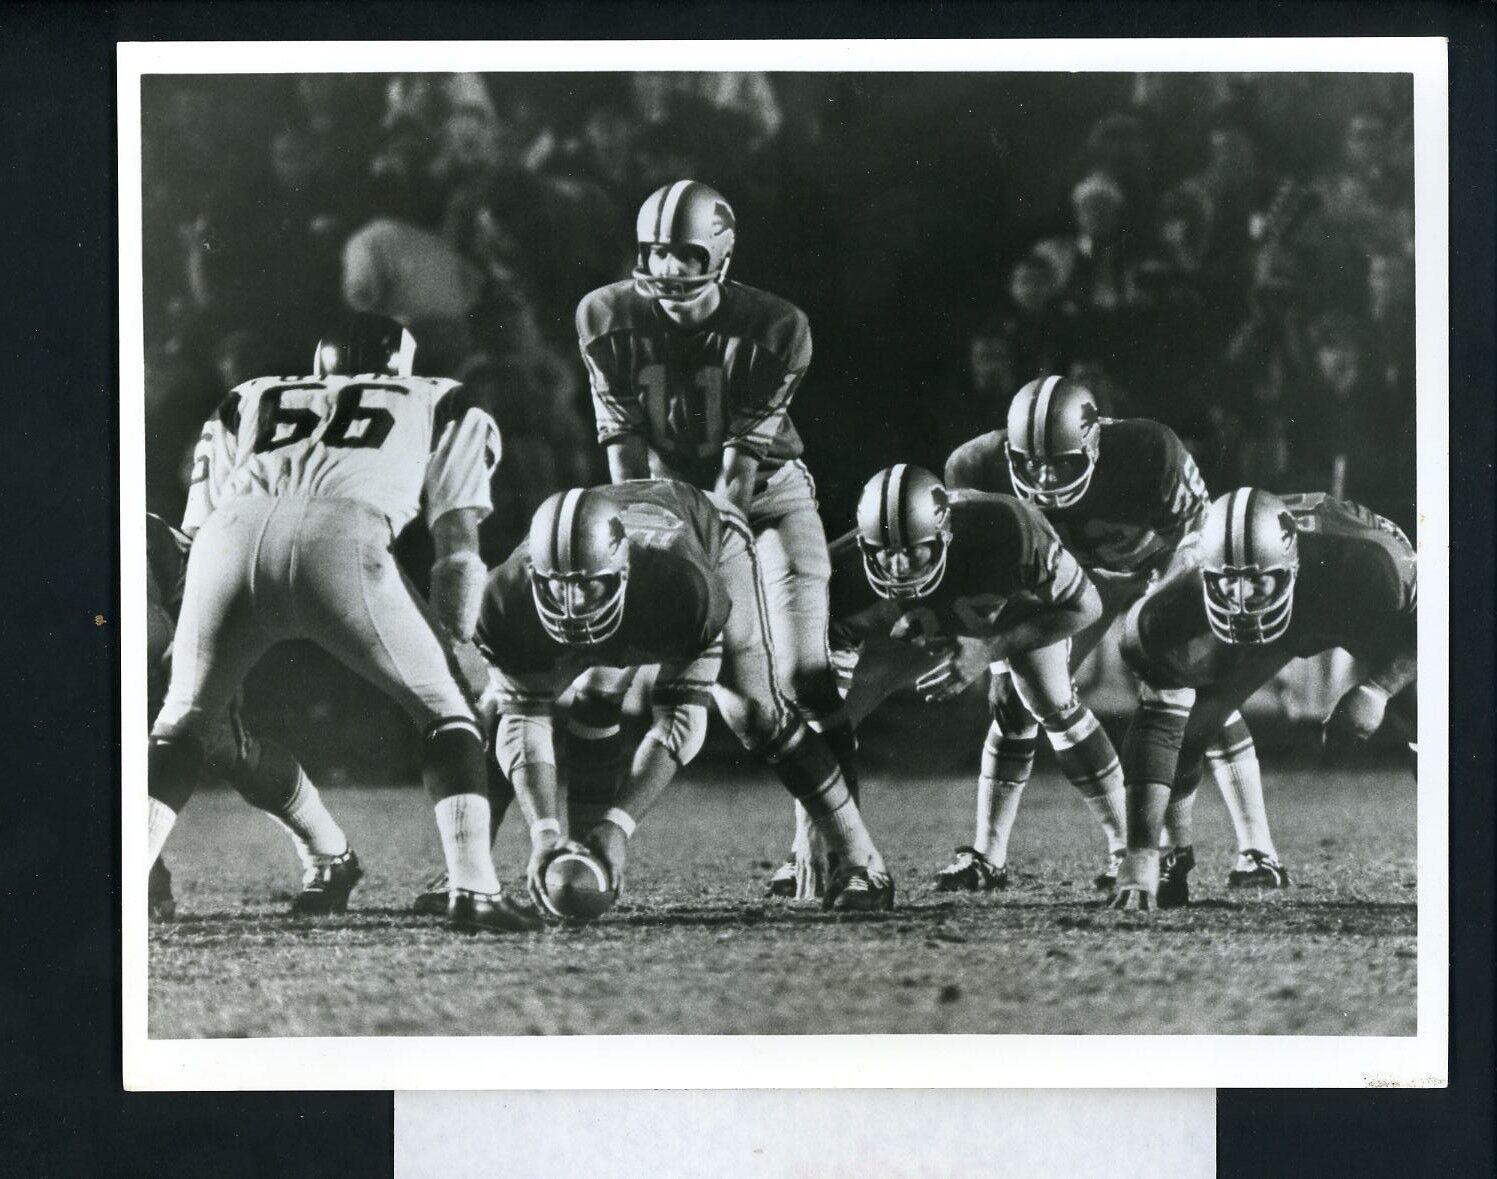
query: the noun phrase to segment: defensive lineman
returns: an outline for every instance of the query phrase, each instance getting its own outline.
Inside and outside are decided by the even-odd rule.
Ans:
[[[477,526],[491,508],[489,483],[501,453],[494,420],[452,381],[412,376],[416,342],[402,326],[379,316],[352,317],[318,343],[310,377],[253,379],[230,392],[199,443],[183,530],[193,536],[166,700],[153,726],[150,756],[150,852],[154,859],[203,772],[206,742],[246,674],[272,645],[283,639],[308,638],[388,692],[422,728],[424,781],[433,800],[451,882],[446,919],[458,929],[504,931],[538,928],[538,914],[502,895],[492,860],[482,738],[472,705],[453,672],[449,640],[472,637],[486,572],[477,552]],[[436,543],[430,609],[403,579],[389,550],[393,535],[421,510]]]
[[[781,688],[831,745],[854,797],[857,793],[854,735],[842,706],[827,646],[829,557],[812,479],[801,457],[803,444],[789,416],[790,403],[810,364],[812,347],[809,323],[801,310],[773,294],[727,279],[736,241],[736,215],[721,193],[695,180],[681,180],[658,189],[643,203],[636,220],[637,263],[632,279],[594,290],[581,301],[576,318],[580,348],[589,373],[599,440],[607,449],[612,480],[668,476],[723,495],[746,515],[758,549]],[[775,875],[774,892],[794,892],[795,874],[788,865]],[[801,845],[807,832],[804,811],[797,807]]]
[[[1183,546],[1163,584],[1133,607],[1126,620],[1123,653],[1144,682],[1145,693],[1124,745],[1129,847],[1112,904],[1128,910],[1187,903],[1187,875],[1179,865],[1161,882],[1159,844],[1165,808],[1195,790],[1207,741],[1249,696],[1294,659],[1342,647],[1357,659],[1363,678],[1340,699],[1324,725],[1328,743],[1359,742],[1371,736],[1390,714],[1389,701],[1410,702],[1416,673],[1416,563],[1412,547],[1397,526],[1358,505],[1319,494],[1278,497],[1260,489],[1241,488],[1213,502],[1196,544]]]
[[[544,905],[542,882],[547,861],[567,845],[558,793],[551,715],[556,696],[588,669],[660,664],[652,695],[653,723],[633,758],[622,791],[586,820],[584,838],[608,865],[616,886],[622,881],[628,838],[650,804],[702,747],[710,699],[746,748],[763,757],[809,814],[837,861],[824,903],[842,911],[891,908],[895,888],[831,752],[779,690],[768,633],[767,608],[751,535],[735,510],[678,481],[646,480],[557,493],[534,516],[528,539],[490,576],[479,623],[479,645],[493,662],[500,717],[495,749],[531,827],[533,849],[528,876],[533,895]]]
[[[1184,538],[1199,526],[1210,497],[1194,461],[1172,429],[1149,419],[1101,418],[1095,399],[1085,385],[1054,374],[1027,382],[1012,399],[1005,429],[979,435],[952,452],[946,467],[947,485],[1014,494],[1041,510],[1093,580],[1103,604],[1100,618],[1072,641],[1072,666],[1084,660],[1115,621],[1149,589]],[[1240,713],[1233,712],[1205,755],[1230,813],[1238,843],[1238,859],[1227,881],[1234,887],[1281,887],[1289,880],[1273,842],[1263,802],[1261,775],[1253,742]],[[975,855],[1005,846],[1024,780],[998,782],[990,792],[979,792]],[[1183,834],[1190,826],[1193,793],[1176,803],[1165,824],[1179,855],[1193,862],[1193,852]],[[953,882],[972,879],[963,853],[943,875]],[[1001,749],[1025,736],[1003,734],[996,714],[990,738]],[[1097,884],[1111,890],[1117,872],[1115,863]],[[998,760],[1010,766],[1023,764],[1008,756]]]

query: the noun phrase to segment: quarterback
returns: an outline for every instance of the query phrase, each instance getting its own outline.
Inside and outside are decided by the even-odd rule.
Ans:
[[[1083,795],[1107,836],[1110,865],[1124,845],[1124,800],[1119,760],[1103,727],[1075,694],[1068,663],[1069,644],[1099,618],[1102,606],[1096,588],[1041,513],[1011,496],[971,491],[951,492],[927,470],[901,463],[874,476],[864,487],[857,509],[856,541],[867,584],[881,602],[847,614],[839,591],[837,632],[862,646],[847,699],[850,710],[860,718],[909,677],[911,665],[923,658],[927,665],[914,684],[928,701],[953,699],[996,665],[990,684],[990,700],[996,719],[983,748],[979,795],[985,809],[1001,783],[1027,779],[1041,726],[1046,730],[1064,772]],[[1007,823],[983,848],[959,848],[959,862],[936,879],[941,890],[998,888],[1007,885],[1006,839],[1019,794],[1015,789],[994,807]]]
[[[677,479],[722,495],[745,514],[758,549],[781,688],[830,744],[856,797],[855,740],[838,692],[827,646],[829,557],[812,479],[802,459],[803,443],[789,416],[790,405],[812,359],[811,331],[803,311],[773,294],[728,279],[738,228],[733,210],[721,193],[698,181],[679,180],[652,193],[639,210],[636,226],[637,256],[633,278],[594,290],[582,300],[575,315],[580,348],[588,371],[599,442],[606,447],[613,481],[653,476]],[[787,867],[776,873],[774,892],[794,892],[794,873]],[[802,833],[806,816],[797,807]]]
[[[1194,461],[1172,429],[1151,419],[1103,419],[1089,389],[1077,382],[1053,374],[1028,382],[1012,399],[1005,429],[982,434],[953,451],[946,466],[947,485],[1013,494],[1040,509],[1097,586],[1102,604],[1101,616],[1072,642],[1072,666],[1087,658],[1109,627],[1152,586],[1186,536],[1199,526],[1210,497]],[[1242,716],[1234,711],[1208,747],[1206,757],[1230,813],[1238,844],[1238,861],[1228,877],[1229,886],[1278,888],[1289,881],[1269,830],[1255,748]],[[1024,788],[1021,780],[997,783],[991,792],[979,792],[976,853],[961,853],[948,872],[962,874],[965,855],[987,853],[986,839],[1004,847],[1016,808],[1008,798]],[[1169,863],[1194,863],[1188,833],[1193,793],[1172,808],[1165,824],[1176,852]],[[1002,749],[1011,738],[1001,733],[996,716],[990,739]],[[1112,888],[1116,866],[1098,878],[1099,887]]]
[[[416,344],[408,330],[382,316],[353,316],[317,343],[311,376],[257,378],[231,390],[199,442],[182,530],[192,537],[165,701],[151,729],[149,848],[153,861],[205,770],[206,746],[245,676],[273,643],[308,638],[391,695],[421,728],[424,781],[433,801],[451,884],[446,920],[463,930],[515,931],[540,927],[539,915],[502,894],[491,855],[483,741],[472,703],[453,668],[452,643],[472,637],[486,572],[477,552],[477,525],[491,509],[490,480],[500,457],[500,440],[493,419],[452,381],[412,375]],[[430,606],[413,591],[394,563],[390,541],[421,511],[436,547]]]
[[[266,812],[289,832],[303,871],[303,889],[292,903],[292,912],[303,916],[345,911],[350,893],[363,874],[358,858],[298,761],[281,746],[250,734],[242,724],[236,697],[205,737],[205,772],[228,781],[248,803]],[[190,539],[156,514],[147,513],[148,715],[157,716],[164,700],[171,664],[171,645],[181,603]],[[176,913],[170,873],[159,856],[151,866],[149,908],[152,919],[169,921]]]
[[[767,607],[751,535],[736,510],[679,481],[643,480],[556,493],[536,511],[527,540],[489,578],[478,623],[478,644],[492,663],[499,718],[495,747],[498,759],[530,824],[533,850],[527,877],[534,897],[544,906],[543,878],[548,861],[569,846],[559,798],[551,711],[559,694],[589,670],[660,665],[651,696],[653,723],[634,755],[621,789],[582,836],[607,865],[616,889],[622,881],[628,840],[645,811],[703,744],[711,701],[746,749],[762,757],[806,810],[837,863],[823,903],[838,910],[891,908],[895,888],[830,750],[779,691],[768,633]]]
[[[1133,606],[1126,620],[1123,653],[1144,683],[1144,698],[1125,740],[1123,761],[1128,795],[1128,850],[1111,904],[1122,909],[1147,909],[1188,903],[1187,875],[1178,869],[1161,882],[1160,837],[1166,807],[1195,790],[1207,741],[1244,701],[1291,661],[1340,647],[1354,656],[1362,676],[1331,711],[1323,730],[1328,745],[1362,742],[1410,701],[1416,675],[1416,565],[1413,547],[1395,525],[1358,505],[1319,494],[1279,497],[1259,489],[1241,488],[1212,502],[1197,541],[1182,547],[1160,587]]]

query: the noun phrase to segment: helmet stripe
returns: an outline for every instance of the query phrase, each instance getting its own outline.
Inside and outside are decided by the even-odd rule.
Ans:
[[[907,464],[901,463],[891,468],[885,488],[884,511],[887,537],[891,548],[902,549],[906,547],[903,512],[903,501]]]
[[[559,506],[555,528],[558,572],[571,573],[575,571],[572,566],[573,539],[578,507],[585,491],[580,488],[575,488],[567,491]]]
[[[1246,512],[1248,497],[1245,489],[1239,488],[1231,493],[1226,514],[1228,527],[1227,544],[1228,563],[1235,567],[1241,567],[1246,563],[1244,537]]]
[[[690,180],[681,180],[672,185],[663,199],[656,229],[656,240],[666,242],[674,240],[674,225],[682,197],[692,186],[694,182]]]
[[[1031,430],[1033,448],[1031,452],[1035,457],[1044,457],[1046,453],[1046,444],[1048,420],[1054,390],[1062,379],[1060,375],[1053,375],[1044,379],[1036,396],[1032,413]]]
[[[1257,556],[1255,546],[1253,542],[1253,530],[1248,523],[1254,519],[1254,509],[1260,492],[1255,488],[1248,491],[1245,500],[1243,536],[1243,544],[1245,564],[1252,565],[1257,564]]]

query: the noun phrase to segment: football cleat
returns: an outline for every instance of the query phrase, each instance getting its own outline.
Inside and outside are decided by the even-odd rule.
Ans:
[[[1109,853],[1108,862],[1103,871],[1093,878],[1093,886],[1097,891],[1111,893],[1116,889],[1118,873],[1124,858],[1124,850],[1120,848]]]
[[[837,869],[833,874],[823,902],[823,907],[839,912],[871,912],[891,910],[894,906],[894,884],[891,876],[885,872],[871,873],[867,868],[845,866]]]
[[[150,921],[169,922],[174,919],[176,906],[171,883],[171,874],[164,862],[159,857],[152,865],[149,873],[148,890],[148,909]]]
[[[970,845],[956,848],[956,860],[937,872],[934,879],[936,890],[942,892],[962,891],[975,892],[1003,889],[1008,886],[1008,875],[1006,866],[995,865],[982,853]]]
[[[302,890],[292,903],[291,911],[294,915],[315,916],[346,912],[351,892],[363,877],[363,870],[356,854],[350,846],[341,856],[321,859],[308,868],[304,876]]]
[[[1195,865],[1193,846],[1176,847],[1162,856],[1159,886],[1157,893],[1158,908],[1164,909],[1182,907],[1189,905],[1189,890],[1188,875]]]
[[[465,933],[489,932],[494,933],[534,932],[541,929],[544,923],[540,914],[533,906],[516,901],[501,892],[484,893],[458,888],[450,891],[446,913],[447,926]]]
[[[1290,876],[1283,864],[1276,857],[1255,849],[1247,849],[1240,854],[1235,868],[1230,872],[1227,883],[1232,888],[1282,889],[1290,884]]]
[[[769,896],[784,899],[815,899],[824,895],[824,866],[811,855],[800,856],[793,854],[791,858],[774,871],[769,879],[767,890]]]
[[[443,869],[431,879],[417,896],[412,905],[412,911],[418,915],[442,917],[446,915],[448,907],[449,879],[447,872]]]

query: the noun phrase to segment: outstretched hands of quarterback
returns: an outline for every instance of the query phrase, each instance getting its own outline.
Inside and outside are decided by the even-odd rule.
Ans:
[[[927,702],[939,702],[955,698],[980,678],[993,661],[988,644],[979,639],[962,637],[946,640],[949,645],[947,652],[934,666],[916,681],[916,689]]]

